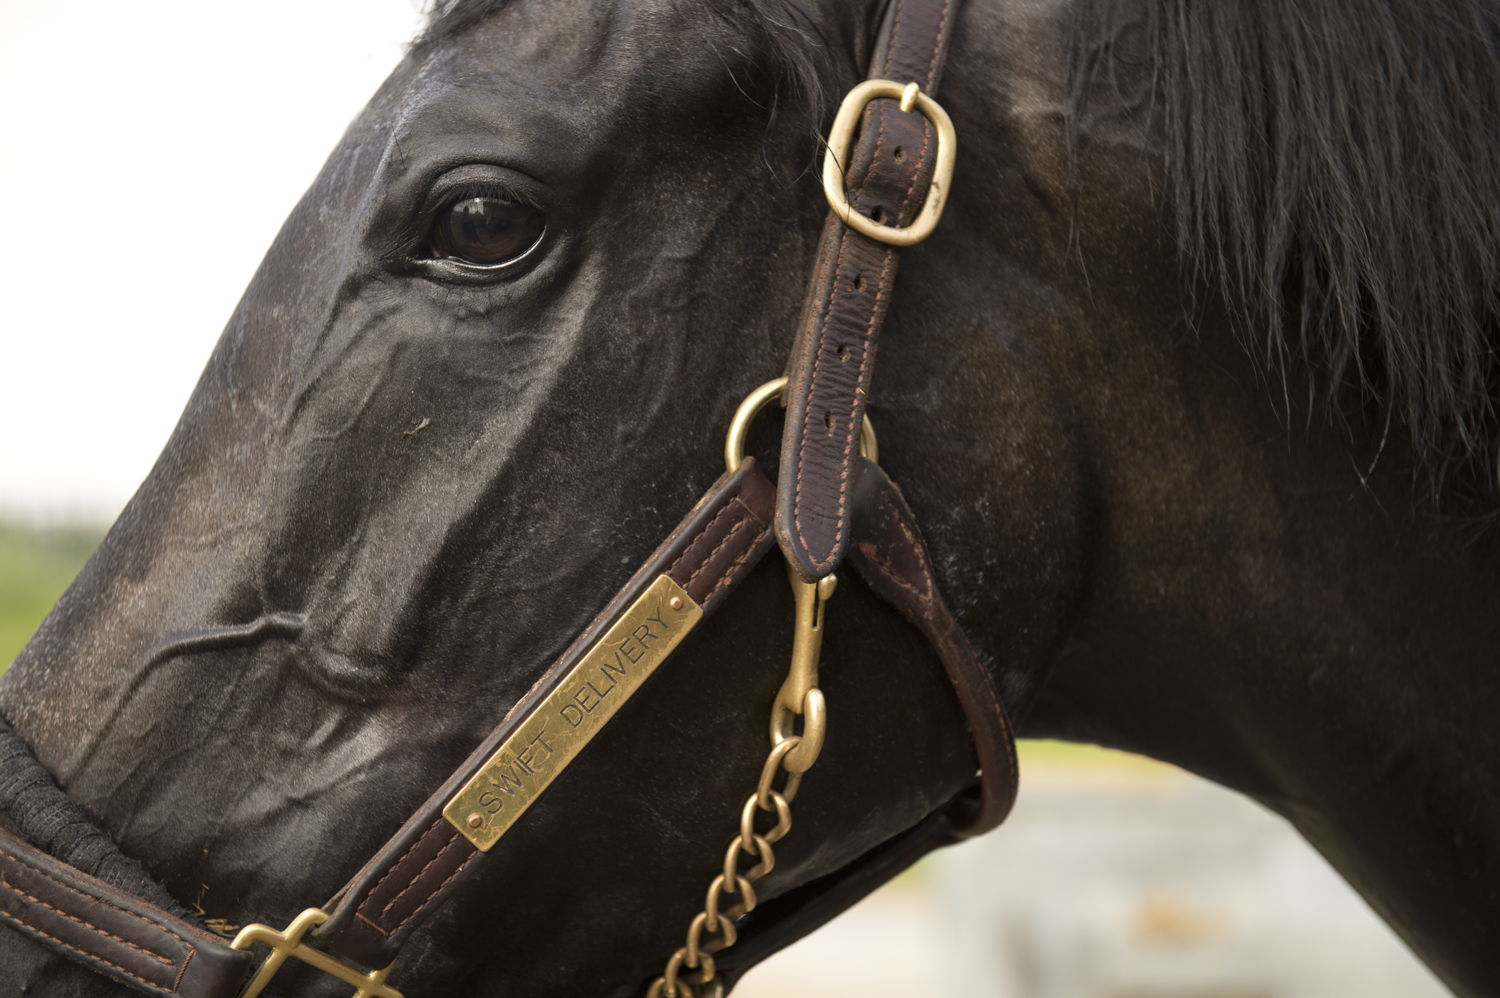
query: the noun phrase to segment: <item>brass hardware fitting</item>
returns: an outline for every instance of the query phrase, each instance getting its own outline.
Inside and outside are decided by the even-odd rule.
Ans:
[[[250,924],[241,929],[230,945],[233,950],[248,951],[256,943],[270,947],[270,952],[241,994],[239,998],[256,998],[269,984],[289,958],[311,966],[357,989],[350,998],[402,998],[401,993],[385,982],[392,966],[372,971],[364,971],[301,941],[305,934],[328,920],[328,913],[318,908],[308,908],[302,912],[283,930],[279,931],[262,924]]]
[[[721,998],[724,992],[713,955],[735,944],[738,935],[735,920],[754,910],[758,902],[752,885],[775,867],[774,845],[791,830],[791,805],[804,775],[818,759],[826,733],[826,710],[823,695],[817,684],[822,642],[825,605],[837,588],[836,576],[830,575],[809,584],[788,572],[795,599],[795,629],[788,673],[773,702],[770,720],[771,746],[755,788],[741,807],[738,833],[728,843],[721,869],[711,881],[702,910],[690,921],[684,944],[670,956],[662,973],[647,987],[646,998]],[[757,412],[783,392],[787,379],[782,377],[760,386],[744,400],[732,421],[725,448],[726,466],[733,472],[744,458],[744,437]],[[877,453],[873,429],[867,417],[862,427],[861,453],[873,462]],[[755,821],[763,816],[775,824],[758,831]],[[725,900],[730,894],[738,898],[731,906]]]
[[[800,744],[786,756],[785,767],[788,772],[799,776],[810,768],[820,753],[824,739],[826,718],[823,695],[817,687],[819,662],[822,646],[824,606],[836,590],[837,578],[831,574],[811,583],[803,582],[789,571],[789,578],[796,603],[794,639],[788,674],[773,704],[770,725],[771,742],[775,747],[793,736],[795,719],[800,716],[803,720]]]
[[[750,426],[760,411],[773,400],[780,398],[788,381],[788,377],[782,376],[762,384],[747,395],[741,403],[731,421],[726,440],[724,453],[727,472],[733,474],[745,458],[745,440]],[[860,455],[873,463],[878,463],[878,443],[872,423],[866,414],[861,426],[860,439]]]
[[[822,169],[822,181],[826,198],[833,212],[848,225],[869,238],[894,246],[911,246],[926,239],[935,228],[942,214],[950,187],[956,152],[956,133],[947,112],[935,101],[921,92],[915,82],[904,85],[888,80],[875,79],[862,82],[846,95],[830,128]],[[934,172],[921,210],[908,226],[899,227],[882,224],[854,210],[846,196],[844,171],[857,125],[867,104],[879,98],[898,99],[903,112],[917,111],[929,120],[936,131],[937,145]]]

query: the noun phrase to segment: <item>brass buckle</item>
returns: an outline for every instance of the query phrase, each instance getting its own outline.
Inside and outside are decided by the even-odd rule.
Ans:
[[[956,135],[950,118],[939,104],[921,92],[916,83],[904,85],[889,80],[873,79],[856,85],[843,100],[830,130],[822,170],[823,187],[830,207],[848,225],[867,237],[890,245],[909,246],[922,241],[932,233],[942,214],[951,181],[956,149]],[[843,165],[847,159],[855,129],[866,106],[878,98],[898,99],[903,112],[918,111],[932,123],[937,133],[937,147],[935,168],[922,208],[910,225],[903,227],[885,225],[855,211],[846,197]]]
[[[404,998],[399,991],[384,982],[392,966],[377,971],[363,971],[301,941],[303,936],[310,930],[326,922],[330,916],[320,908],[309,908],[300,913],[284,930],[278,931],[262,924],[250,924],[241,929],[229,946],[234,950],[249,951],[252,944],[261,943],[272,949],[241,994],[239,998],[257,998],[289,958],[293,958],[357,988],[351,998]]]

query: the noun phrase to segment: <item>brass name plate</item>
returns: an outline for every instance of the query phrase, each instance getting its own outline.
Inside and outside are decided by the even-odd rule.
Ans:
[[[669,576],[661,575],[618,619],[550,694],[534,707],[470,781],[445,805],[443,816],[480,851],[488,851],[592,739],[702,618],[702,609]]]

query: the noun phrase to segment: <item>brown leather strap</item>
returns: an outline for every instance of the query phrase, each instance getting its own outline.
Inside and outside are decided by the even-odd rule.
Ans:
[[[823,230],[788,369],[787,416],[782,443],[776,523],[777,537],[789,562],[804,581],[813,581],[833,571],[844,555],[850,531],[850,502],[859,434],[873,371],[878,335],[886,314],[897,269],[898,249],[859,234],[831,211]],[[847,196],[855,211],[894,226],[908,224],[926,199],[936,151],[932,128],[920,114],[901,112],[897,100],[876,99],[865,109],[858,141],[844,172]],[[929,95],[937,88],[957,6],[952,0],[895,0],[884,47],[872,60],[870,77],[917,83]]]
[[[317,932],[320,944],[368,967],[387,966],[416,926],[481,863],[482,854],[442,816],[443,807],[565,675],[629,605],[661,574],[667,574],[710,614],[770,548],[774,489],[752,459],[746,459],[734,474],[724,476],[601,613],[547,671],[542,679],[395,835],[335,898],[333,916]]]
[[[231,998],[238,994],[249,969],[249,954],[230,949],[222,939],[109,884],[62,863],[9,832],[0,830],[0,920],[72,959],[121,984],[144,993],[185,998]]]
[[[758,947],[748,941],[739,951],[751,961],[816,926],[925,852],[956,837],[995,826],[1008,812],[1016,787],[1013,741],[992,677],[978,660],[937,591],[930,560],[899,492],[879,468],[857,462],[858,437],[872,378],[878,337],[895,283],[897,249],[864,236],[831,212],[824,227],[789,366],[779,493],[749,459],[716,486],[480,746],[330,903],[334,914],[316,933],[321,945],[370,968],[389,964],[416,926],[481,862],[481,854],[441,816],[444,805],[657,576],[666,573],[710,614],[765,553],[775,534],[794,572],[806,582],[834,572],[846,554],[852,532],[858,539],[850,559],[875,592],[904,613],[933,643],[953,684],[975,741],[979,772],[977,806],[967,794],[844,870],[764,909],[751,928],[782,908],[791,911]],[[154,994],[228,998],[239,992],[249,960],[208,933],[46,855],[0,831],[0,919],[130,988]],[[880,98],[868,106],[844,176],[848,200],[856,212],[899,227],[910,223],[927,196],[935,161],[935,137],[926,119]],[[956,0],[895,0],[869,75],[935,92],[952,32]]]
[[[874,592],[903,613],[930,641],[955,689],[974,741],[981,772],[977,796],[964,793],[918,823],[830,874],[762,903],[740,926],[738,943],[720,959],[720,970],[731,984],[746,970],[831,920],[931,851],[995,827],[1006,817],[1015,799],[1018,782],[1012,733],[991,672],[983,667],[937,590],[930,557],[899,488],[876,465],[861,461],[853,498],[853,532],[848,562]]]
[[[965,793],[906,830],[834,872],[762,903],[739,927],[738,943],[720,959],[720,971],[730,984],[756,964],[825,924],[930,852],[991,828],[1003,821],[1015,799],[1017,782],[1013,736],[990,671],[983,667],[937,591],[930,558],[899,488],[876,465],[861,461],[854,490],[852,540],[848,560],[874,592],[903,613],[929,639],[955,689],[976,746],[980,775],[977,796]]]
[[[440,816],[444,803],[515,725],[653,578],[665,571],[708,611],[719,604],[769,547],[772,487],[749,459],[736,474],[723,478],[552,668],[534,690],[340,894],[332,930],[320,934],[321,944],[370,967],[387,965],[416,926],[480,860],[481,855]],[[854,542],[849,561],[876,593],[900,611],[930,639],[957,693],[975,743],[980,775],[977,805],[965,794],[911,829],[834,874],[770,904],[749,926],[735,965],[745,967],[826,921],[931,849],[1000,823],[1015,796],[1016,778],[1010,729],[989,672],[980,664],[938,592],[929,557],[900,491],[876,465],[860,462],[852,497]],[[0,831],[0,919],[138,992],[205,998],[229,998],[237,993],[247,970],[246,954],[229,950],[222,940],[54,859]]]
[[[981,663],[938,590],[932,563],[909,508],[898,487],[877,465],[861,460],[854,497],[854,540],[847,559],[873,591],[920,629],[938,655],[963,710],[976,751],[980,779],[977,808],[952,816],[951,829],[957,835],[975,835],[999,826],[1011,809],[1017,792],[1018,778],[1013,734],[992,672]]]
[[[665,570],[709,611],[769,548],[773,489],[751,459],[733,476],[726,476],[593,623],[553,665],[546,677],[336,898],[335,914],[319,933],[320,944],[369,967],[388,964],[421,920],[479,865],[482,855],[441,816],[443,806],[528,712],[652,579]],[[876,592],[896,607],[931,639],[952,681],[974,737],[980,770],[979,807],[962,800],[949,810],[943,826],[949,838],[998,825],[1015,797],[1016,774],[1010,729],[988,673],[977,660],[937,590],[928,555],[898,489],[878,467],[863,461],[855,497],[858,542],[850,560]]]

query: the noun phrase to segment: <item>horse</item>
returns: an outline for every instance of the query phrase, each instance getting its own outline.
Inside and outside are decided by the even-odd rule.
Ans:
[[[1500,915],[1500,762],[1495,474],[1500,183],[1500,16],[1480,0],[1209,4],[1180,0],[969,0],[954,22],[941,98],[961,144],[947,207],[932,239],[905,251],[867,410],[879,432],[879,465],[903,489],[955,618],[1022,734],[1105,744],[1166,760],[1241,792],[1288,819],[1458,995],[1494,994]],[[35,760],[154,882],[214,926],[286,921],[339,888],[532,686],[717,475],[721,436],[742,396],[782,370],[826,211],[809,175],[835,98],[868,73],[884,26],[912,0],[580,3],[570,0],[446,0],[341,141],[253,277],[160,459],[86,567],[0,681],[0,710]],[[766,754],[765,712],[779,696],[793,639],[785,571],[768,556],[409,939],[392,974],[406,995],[639,994],[679,944]],[[807,912],[780,933],[773,917],[720,958],[725,981],[838,908],[820,900],[851,862],[887,849],[974,783],[970,721],[919,630],[845,572],[822,620],[827,739],[796,800],[796,821],[756,889],[764,912]],[[0,975],[9,993],[102,997],[120,987],[18,932],[0,932]],[[347,994],[311,971],[285,979],[298,995]],[[856,895],[917,856],[899,853],[848,887]],[[759,423],[745,447],[774,455],[774,435]]]

